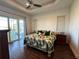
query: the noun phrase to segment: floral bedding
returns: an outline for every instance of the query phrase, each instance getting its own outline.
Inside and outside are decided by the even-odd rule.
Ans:
[[[32,47],[36,48],[45,52],[53,51],[54,49],[54,41],[56,40],[56,36],[54,34],[47,36],[44,35],[40,35],[36,33],[28,35],[27,35],[25,40],[27,45],[28,45]]]

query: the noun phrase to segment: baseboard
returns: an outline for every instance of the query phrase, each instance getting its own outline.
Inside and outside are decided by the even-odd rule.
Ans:
[[[73,44],[69,44],[70,47],[73,53],[77,59],[79,59],[79,55],[77,51],[72,45]]]

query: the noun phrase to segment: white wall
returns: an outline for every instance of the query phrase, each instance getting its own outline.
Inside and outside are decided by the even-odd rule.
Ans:
[[[69,9],[68,8],[64,8],[64,9],[54,11],[50,11],[46,13],[35,15],[33,17],[32,22],[33,28],[31,29],[36,30],[47,30],[56,31],[57,27],[57,16],[65,16],[65,32],[68,32],[69,18]],[[35,24],[35,22],[36,22],[36,23]]]
[[[31,16],[27,16],[26,21],[26,25],[27,33],[25,34],[30,34],[32,31],[32,25]]]
[[[71,41],[70,45],[74,52],[77,58],[78,56],[79,58],[79,0],[74,0],[70,11],[70,31]]]
[[[41,15],[43,16],[39,16],[35,17],[35,18],[37,22],[35,25],[37,25],[36,30],[50,30],[55,31],[56,29],[56,27],[57,23],[56,25],[57,19],[56,21],[56,16],[51,17],[53,16],[51,15]]]

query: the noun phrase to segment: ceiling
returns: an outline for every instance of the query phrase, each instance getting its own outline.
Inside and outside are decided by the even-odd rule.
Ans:
[[[57,0],[32,0],[33,3],[38,4],[44,6],[55,2]],[[26,0],[16,0],[13,2],[15,2],[20,5],[27,9],[25,4],[29,2]],[[39,7],[31,6],[31,8],[27,8],[31,10],[38,8]]]
[[[32,14],[30,15],[41,13],[43,12],[53,10],[51,11],[62,8],[69,7],[71,6],[72,0],[31,0],[34,2],[32,3],[41,4],[43,6],[41,7],[36,7],[32,6],[31,8],[27,9],[25,3],[26,5],[27,0],[0,0],[0,5],[2,5],[6,7],[8,7],[12,9],[17,9],[15,10],[21,11],[25,13]]]

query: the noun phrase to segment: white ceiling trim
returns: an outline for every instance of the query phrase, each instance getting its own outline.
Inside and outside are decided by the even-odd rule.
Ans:
[[[61,1],[59,0],[54,1],[56,2],[46,5],[42,6],[44,7],[33,9],[32,12],[37,10],[40,9],[49,8],[51,5],[53,7],[54,6],[59,2]]]
[[[65,8],[69,8],[72,2],[71,1],[71,0],[70,1],[66,0],[56,0],[58,1],[54,4],[51,4],[44,6],[41,8],[35,9],[31,11],[32,15],[34,14],[34,15],[47,12],[52,11],[58,10],[61,9],[61,10]]]
[[[36,14],[41,12],[50,11],[51,9],[55,9],[57,8],[53,8],[60,2],[60,0],[56,0],[56,2],[54,3],[49,4],[44,6],[40,8],[38,8],[31,10],[32,15],[33,14]]]

